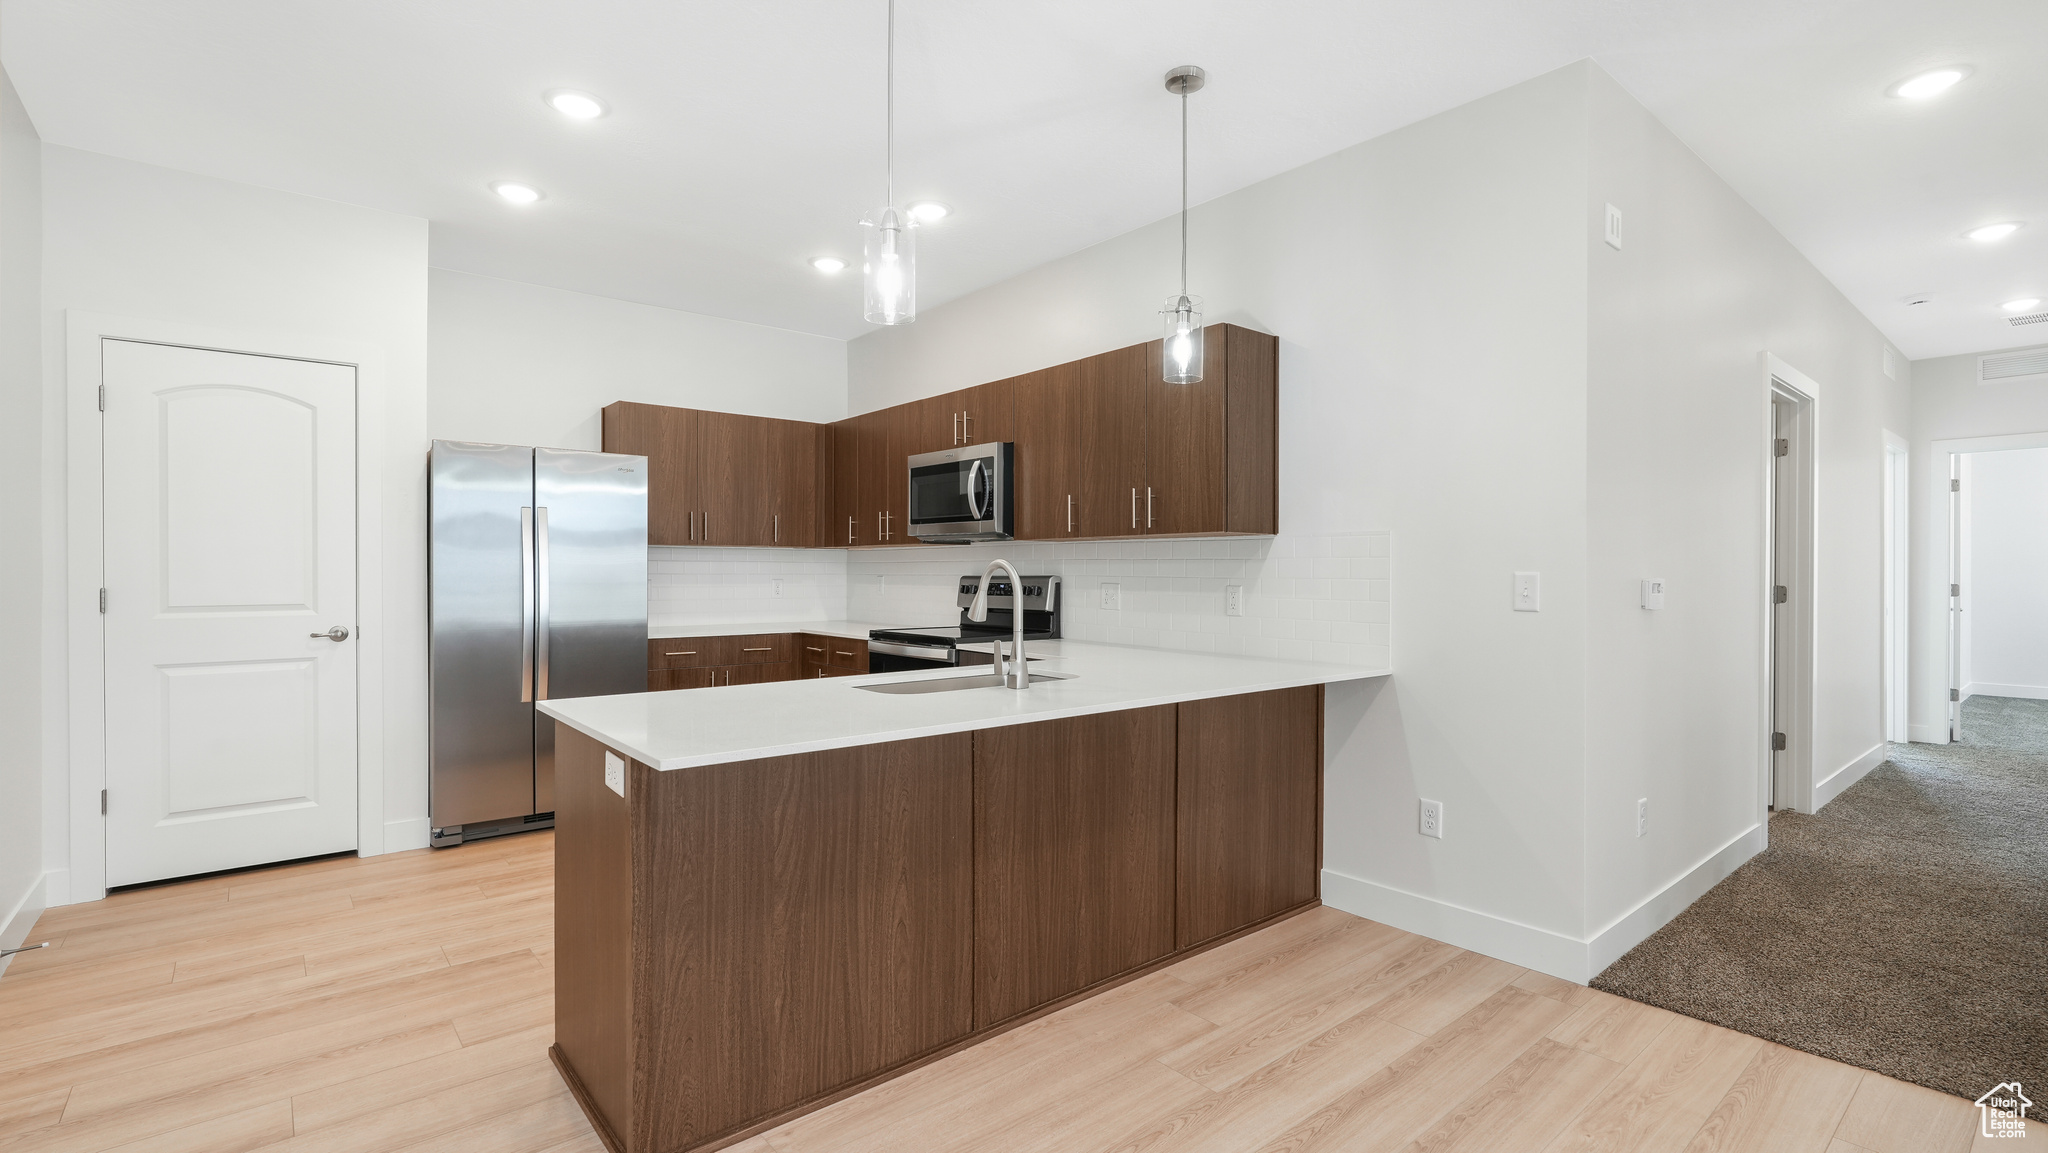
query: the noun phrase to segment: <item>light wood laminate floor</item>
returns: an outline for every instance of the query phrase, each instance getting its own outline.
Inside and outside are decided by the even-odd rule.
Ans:
[[[1976,1110],[1966,1102],[1576,986],[1335,911],[1321,908],[1137,980],[734,1147],[737,1153],[1218,1153],[1395,1150],[1768,1150],[1774,1153],[1935,1153],[2010,1146],[1976,1138]],[[400,1150],[601,1153],[601,1146],[551,1068],[552,834],[541,833],[432,852],[333,860],[139,891],[45,913],[36,930],[56,947],[20,956],[0,982],[0,1151],[387,1153]]]

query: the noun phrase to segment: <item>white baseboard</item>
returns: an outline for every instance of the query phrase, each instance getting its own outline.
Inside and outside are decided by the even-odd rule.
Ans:
[[[1581,984],[1591,976],[1585,972],[1585,943],[1572,937],[1391,887],[1326,868],[1321,874],[1323,903],[1342,911]]]
[[[1761,825],[1751,827],[1586,941],[1327,869],[1322,872],[1322,900],[1331,907],[1583,985],[1764,848],[1765,831]]]
[[[1816,783],[1814,790],[1814,808],[1816,812],[1826,805],[1884,761],[1888,754],[1888,744],[1881,742],[1848,764],[1837,770],[1827,778]]]
[[[384,836],[383,852],[387,853],[427,848],[431,839],[431,825],[428,817],[386,821],[383,828]]]
[[[1766,828],[1760,823],[1743,832],[1593,936],[1587,944],[1588,981],[1679,914],[1734,871],[1766,847]]]
[[[37,919],[47,907],[47,874],[39,875],[0,923],[0,949],[18,948],[27,941]],[[0,957],[0,975],[4,975],[12,957]]]
[[[1965,699],[1972,695],[1980,695],[2026,699],[2048,700],[2048,686],[2005,684],[1982,682],[1974,682],[1963,690],[1962,694]]]
[[[1908,741],[1915,743],[1944,744],[1949,743],[1949,729],[1947,725],[1928,725],[1908,724]]]

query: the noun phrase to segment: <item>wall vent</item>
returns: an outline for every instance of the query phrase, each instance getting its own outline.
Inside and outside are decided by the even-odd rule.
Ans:
[[[2019,326],[2044,322],[2048,322],[2048,312],[2041,312],[2032,314],[2007,318],[2010,325]]]
[[[1892,348],[1885,346],[1882,350],[1882,372],[1888,378],[1896,379],[1896,367],[1895,354]]]
[[[2026,380],[2048,379],[2048,347],[1979,357],[1978,379],[1980,384],[2014,382]]]

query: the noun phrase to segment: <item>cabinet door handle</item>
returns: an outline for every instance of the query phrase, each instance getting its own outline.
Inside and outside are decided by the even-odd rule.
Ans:
[[[772,518],[772,536],[771,538],[774,543],[779,543],[779,514],[775,514]]]
[[[972,444],[971,421],[971,415],[965,411],[961,414],[962,426],[961,444]]]
[[[693,541],[697,540],[696,514],[693,510],[688,513],[689,523],[689,540]]]
[[[1074,532],[1074,499],[1072,494],[1068,494],[1066,499],[1067,515],[1067,523],[1066,528],[1069,533]]]
[[[960,413],[956,412],[951,414],[953,427],[952,436],[952,444],[958,446],[961,442],[961,428]]]
[[[885,513],[878,510],[877,515],[877,540],[887,539],[884,528],[885,518]]]
[[[1137,504],[1137,488],[1131,488],[1131,527],[1134,529],[1138,527]]]
[[[823,648],[815,646],[805,646],[807,652],[821,652],[825,651]]]
[[[850,545],[855,543],[856,527],[855,517],[850,514],[848,518],[848,530],[847,543]]]
[[[854,655],[851,651],[838,651],[837,654],[841,656],[850,657]]]
[[[773,651],[772,645],[769,647],[743,647],[741,652],[766,652]]]
[[[663,655],[670,656],[675,656],[696,655],[696,650],[689,650],[691,651],[673,652],[667,652]]]
[[[1149,485],[1146,489],[1146,526],[1149,530],[1154,525],[1153,505],[1153,490]]]
[[[701,514],[702,518],[703,534],[703,538],[707,543],[709,539],[708,522],[708,510]]]

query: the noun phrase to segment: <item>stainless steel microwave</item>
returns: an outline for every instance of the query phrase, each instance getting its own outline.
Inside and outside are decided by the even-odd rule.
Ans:
[[[1013,445],[1008,441],[955,448],[910,456],[908,483],[909,535],[923,541],[964,542],[1012,539],[1014,527],[1013,500]]]

